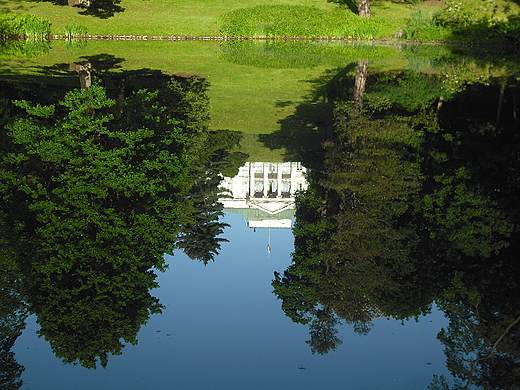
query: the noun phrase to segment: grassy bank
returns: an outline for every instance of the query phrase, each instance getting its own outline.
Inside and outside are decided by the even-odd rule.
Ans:
[[[317,86],[361,59],[369,59],[371,71],[387,71],[410,67],[432,72],[441,57],[412,55],[391,46],[383,46],[339,43],[234,41],[227,42],[153,41],[61,41],[31,40],[25,41],[2,42],[4,59],[0,56],[0,73],[9,77],[44,81],[78,83],[77,75],[68,71],[68,64],[103,55],[119,67],[116,71],[152,69],[171,74],[199,75],[210,80],[209,96],[212,102],[211,128],[238,130],[247,134],[244,144],[254,160],[281,161],[283,150],[268,151],[258,140],[258,136],[277,132],[280,127],[297,124],[312,130],[312,118],[295,117],[298,106],[307,101]],[[373,19],[362,21],[347,7],[323,0],[272,0],[267,7],[252,1],[204,0],[195,1],[137,0],[122,0],[121,5],[126,10],[106,19],[81,14],[81,9],[54,5],[49,2],[9,1],[0,2],[0,9],[7,15],[33,14],[51,21],[52,33],[63,34],[67,31],[83,31],[82,26],[91,34],[216,36],[220,34],[230,35],[275,36],[292,31],[294,37],[304,33],[308,36],[341,35],[363,38],[390,36],[403,26],[410,38],[420,40],[448,40],[475,35],[485,26],[482,17],[488,11],[458,6],[444,16],[451,15],[452,28],[439,26],[439,10],[447,8],[442,2],[413,4],[377,1],[372,3]],[[499,7],[488,22],[494,21],[497,28],[517,11],[514,4],[507,13],[506,2],[498,2]],[[320,22],[328,15],[335,15],[327,24]],[[283,26],[273,22],[283,16]],[[455,27],[466,21],[466,30]],[[360,25],[369,36],[360,36]],[[315,9],[314,19],[306,13]],[[302,17],[309,23],[297,23]],[[298,8],[301,13],[291,13]]]
[[[418,0],[377,0],[371,2],[373,18],[359,18],[355,13],[354,2],[347,7],[348,1],[302,0],[273,0],[265,3],[249,0],[186,0],[182,1],[160,0],[121,0],[118,11],[102,17],[86,14],[83,8],[56,5],[48,1],[0,1],[0,11],[5,14],[19,15],[29,13],[50,20],[52,34],[71,34],[71,30],[81,33],[119,35],[194,36],[301,37],[313,38],[322,37],[337,37],[359,39],[376,39],[393,37],[400,30],[404,31],[404,38],[423,41],[498,41],[502,38],[511,41],[520,41],[519,5],[508,0],[458,0],[416,2]]]
[[[49,18],[52,24],[53,33],[61,34],[68,23],[75,23],[86,26],[90,34],[148,35],[218,36],[220,32],[219,17],[237,9],[257,6],[259,2],[234,0],[188,0],[182,1],[160,0],[122,0],[120,5],[125,11],[115,13],[113,17],[104,19],[81,14],[81,8],[55,5],[49,2],[13,1],[4,1],[0,3],[2,12],[21,13],[31,13]],[[300,4],[326,10],[333,10],[337,6],[323,0],[297,0],[293,1],[279,0],[273,0],[268,3],[272,5],[283,4]]]

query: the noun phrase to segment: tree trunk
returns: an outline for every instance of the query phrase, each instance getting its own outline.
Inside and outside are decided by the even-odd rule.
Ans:
[[[369,61],[365,60],[361,60],[357,62],[356,69],[356,73],[354,89],[354,113],[358,115],[362,114],[363,108],[363,101],[365,90],[366,82],[368,71],[368,67]]]
[[[438,116],[440,111],[443,106],[444,102],[444,97],[442,96],[440,96],[438,101],[437,104],[436,111],[436,115]]]
[[[89,0],[68,0],[68,5],[71,6],[75,6],[79,5],[80,6],[89,7],[91,1]]]
[[[358,15],[361,17],[371,17],[371,13],[370,9],[369,0],[358,0]]]
[[[71,71],[75,71],[79,73],[81,89],[87,89],[91,87],[92,83],[92,68],[91,63],[87,62],[86,63],[80,64],[74,63],[70,64],[69,68]]]
[[[505,84],[502,84],[500,91],[496,119],[495,127],[497,127],[498,126],[502,116],[503,104],[504,104]]]

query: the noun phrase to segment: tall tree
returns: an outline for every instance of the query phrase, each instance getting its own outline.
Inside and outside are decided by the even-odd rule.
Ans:
[[[423,142],[423,131],[428,122],[407,111],[390,112],[372,117],[366,115],[374,112],[374,98],[364,110],[365,91],[369,86],[369,97],[372,87],[366,61],[358,61],[354,81],[347,80],[347,73],[335,78],[327,86],[329,100],[335,104],[335,132],[323,145],[325,158],[323,169],[311,172],[310,189],[298,198],[295,228],[295,249],[291,266],[282,275],[276,274],[273,283],[275,293],[282,302],[282,308],[295,322],[321,324],[317,316],[319,305],[334,312],[342,321],[352,324],[356,333],[367,334],[373,319],[383,315],[404,319],[428,312],[432,301],[438,292],[438,284],[431,275],[431,264],[419,261],[422,244],[421,229],[415,226],[422,221],[415,215],[423,178],[419,145]],[[416,286],[420,279],[424,281],[425,290],[417,294]],[[345,86],[352,86],[354,99],[348,99]],[[393,80],[382,75],[384,81]]]
[[[194,110],[205,110],[207,106],[195,100],[197,81],[172,79],[156,90],[139,90],[125,98],[123,108],[107,97],[106,90],[95,81],[90,88],[71,90],[56,104],[46,105],[17,99],[11,109],[19,114],[11,118],[6,125],[8,132],[2,134],[7,141],[1,163],[1,183],[6,209],[10,244],[15,248],[17,268],[23,269],[24,294],[31,311],[36,314],[41,328],[39,333],[48,340],[56,355],[68,363],[79,363],[86,367],[106,366],[109,354],[120,354],[125,342],[135,343],[137,332],[151,315],[160,311],[161,305],[150,293],[150,289],[157,287],[155,270],[164,270],[163,254],[173,250],[183,218],[190,210],[183,200],[191,185],[191,173],[195,164],[192,151],[203,128],[200,123],[206,116]]]
[[[185,223],[182,228],[183,231],[180,236],[177,246],[182,249],[191,259],[196,259],[202,261],[205,265],[209,262],[214,260],[214,256],[218,254],[221,247],[220,243],[229,241],[226,239],[217,237],[230,225],[218,221],[223,215],[223,207],[222,203],[218,202],[219,192],[218,186],[222,179],[218,172],[211,170],[206,170],[206,175],[193,185],[188,198],[193,206],[193,211],[189,222]]]

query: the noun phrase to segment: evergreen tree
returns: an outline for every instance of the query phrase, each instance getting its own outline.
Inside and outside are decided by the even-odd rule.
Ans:
[[[198,121],[204,120],[204,115],[193,112],[194,107],[205,108],[197,103],[191,88],[197,81],[170,80],[159,90],[140,90],[125,99],[125,104],[117,108],[114,100],[108,98],[105,89],[96,82],[90,88],[71,90],[56,104],[44,105],[26,100],[17,100],[9,109],[18,114],[7,120],[4,149],[1,164],[1,179],[8,244],[13,248],[16,269],[23,269],[24,295],[31,311],[36,314],[41,328],[39,332],[49,342],[54,353],[65,361],[94,369],[98,363],[106,367],[109,354],[120,354],[125,342],[136,343],[136,334],[151,314],[160,312],[161,306],[149,291],[156,286],[154,270],[163,270],[165,266],[163,255],[173,250],[182,219],[190,210],[183,200],[191,186],[191,174],[194,164],[193,148],[202,131]]]

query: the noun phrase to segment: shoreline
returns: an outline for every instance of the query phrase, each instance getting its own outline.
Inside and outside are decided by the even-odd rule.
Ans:
[[[69,36],[61,34],[51,34],[40,37],[18,36],[10,36],[0,35],[0,41],[19,40],[67,40],[86,41],[90,40],[105,41],[218,41],[222,42],[231,41],[295,41],[322,42],[334,42],[378,44],[399,45],[420,45],[443,46],[477,47],[488,48],[517,48],[517,45],[500,45],[488,43],[476,42],[446,42],[440,41],[428,42],[424,42],[392,38],[382,39],[359,39],[348,37],[257,37],[204,36],[193,36],[171,35],[164,36],[146,35],[129,35],[107,34],[89,34],[85,35]]]

